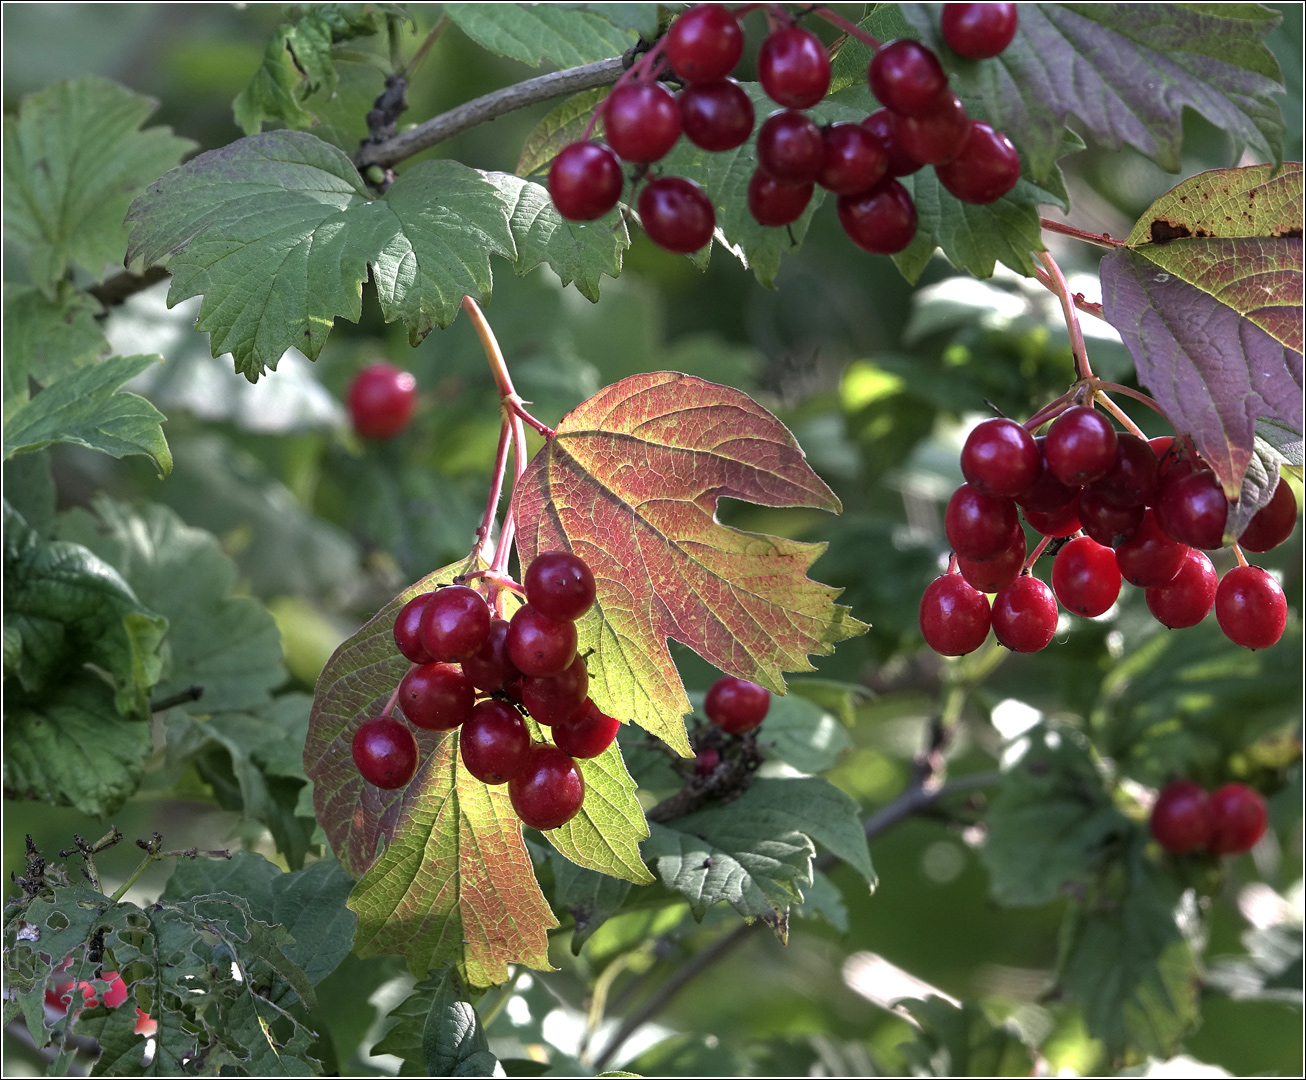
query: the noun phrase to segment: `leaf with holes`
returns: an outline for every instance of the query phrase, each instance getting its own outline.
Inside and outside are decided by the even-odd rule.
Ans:
[[[597,603],[577,624],[581,650],[594,649],[591,696],[609,714],[631,719],[687,756],[691,753],[682,720],[691,708],[667,647],[668,637],[682,642],[723,670],[783,692],[783,671],[810,671],[809,653],[829,654],[837,642],[866,629],[835,601],[838,592],[805,576],[824,546],[740,532],[715,521],[717,500],[726,496],[769,506],[807,506],[838,512],[839,501],[809,466],[789,430],[741,391],[667,372],[630,377],[603,390],[562,419],[554,436],[531,462],[514,496],[519,548],[524,564],[542,550],[570,550],[586,561],[597,581]]]

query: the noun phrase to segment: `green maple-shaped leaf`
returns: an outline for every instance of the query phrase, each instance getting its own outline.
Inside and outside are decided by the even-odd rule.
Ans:
[[[619,55],[635,43],[635,34],[619,28],[602,16],[567,4],[451,3],[444,5],[444,12],[463,32],[487,50],[536,67],[547,59],[562,67],[576,66]]]
[[[747,533],[724,527],[714,517],[719,498],[730,497],[770,506],[807,506],[838,512],[839,501],[809,466],[793,436],[776,418],[741,392],[689,376],[664,372],[630,377],[601,391],[562,419],[552,440],[533,458],[514,495],[519,547],[524,564],[542,550],[570,550],[584,559],[596,578],[597,602],[578,623],[581,650],[594,649],[590,694],[609,714],[633,720],[687,756],[690,752],[683,718],[691,709],[665,640],[678,639],[723,670],[783,692],[783,672],[812,670],[808,654],[829,654],[836,642],[866,630],[834,601],[838,591],[808,579],[806,572],[825,546]]]

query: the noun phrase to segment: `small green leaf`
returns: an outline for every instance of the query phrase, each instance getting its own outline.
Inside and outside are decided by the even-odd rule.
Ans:
[[[618,28],[602,16],[581,10],[569,10],[568,5],[503,3],[497,4],[451,3],[443,5],[445,13],[469,37],[488,51],[520,61],[533,67],[549,59],[559,67],[577,66],[620,55],[636,41],[636,34]]]
[[[403,1058],[400,1076],[493,1076],[498,1062],[491,1052],[478,1014],[454,972],[447,967],[436,976],[416,985],[411,994],[390,1011],[389,1018],[398,1021],[371,1050],[371,1054],[390,1054]]]
[[[109,356],[110,348],[95,318],[100,310],[98,303],[86,293],[75,291],[57,300],[50,300],[40,289],[5,283],[3,290],[3,331],[4,349],[3,382],[4,417],[6,422],[29,396],[29,380],[42,387]]]

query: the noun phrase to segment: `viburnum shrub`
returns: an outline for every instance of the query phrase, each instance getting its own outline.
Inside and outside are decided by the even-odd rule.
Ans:
[[[822,4],[366,4],[287,5],[232,111],[243,138],[202,148],[146,121],[156,103],[91,74],[13,101],[5,122],[5,796],[108,822],[121,812],[194,837],[221,828],[233,848],[165,847],[155,832],[120,866],[123,833],[36,815],[5,908],[6,1033],[60,1074],[355,1075],[398,1057],[403,1075],[823,1073],[1132,1073],[1189,1051],[1203,1001],[1220,992],[1283,1002],[1301,953],[1288,902],[1266,902],[1300,840],[1300,560],[1293,554],[1302,463],[1302,170],[1275,96],[1294,43],[1260,5],[879,4],[857,22]],[[937,970],[961,1004],[921,983],[886,1016],[880,938],[910,965],[915,938],[968,966],[1048,968],[995,994],[970,971]],[[486,75],[475,50],[548,71],[423,116]],[[1204,958],[1209,922],[1256,909],[1244,956]],[[1024,953],[973,921],[995,905],[1036,909]],[[1146,178],[1121,150],[1166,169],[1206,161],[1129,222]],[[741,966],[711,992],[675,997],[729,955]],[[887,888],[878,896],[870,847],[909,817],[919,830],[875,851]],[[1093,228],[1077,225],[1068,192],[1091,189]],[[750,292],[718,265],[731,258],[758,279]],[[632,246],[637,284],[611,289]]]

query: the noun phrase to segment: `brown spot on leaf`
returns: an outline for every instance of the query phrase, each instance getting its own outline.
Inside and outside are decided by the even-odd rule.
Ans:
[[[1271,233],[1272,236],[1280,238],[1290,238],[1301,239],[1303,236],[1303,229],[1299,226],[1295,226],[1286,229],[1276,230]]]
[[[1193,233],[1187,226],[1179,222],[1174,222],[1163,219],[1157,219],[1152,222],[1149,232],[1152,242],[1159,244],[1164,244],[1176,239],[1191,237]]]

